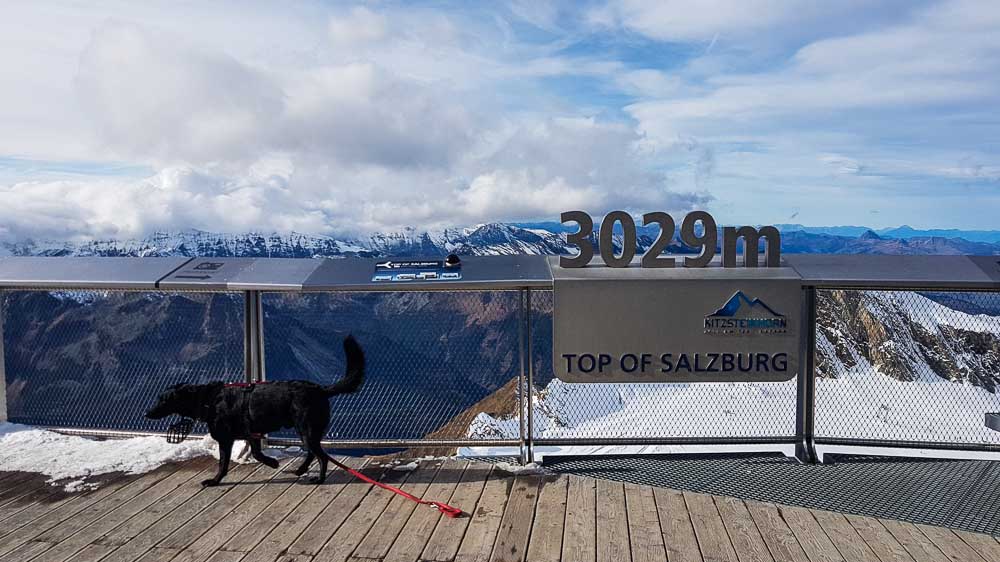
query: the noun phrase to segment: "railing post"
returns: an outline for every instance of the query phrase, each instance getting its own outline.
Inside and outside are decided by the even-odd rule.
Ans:
[[[795,456],[801,463],[817,463],[817,455],[815,447],[815,356],[816,334],[816,303],[814,287],[803,287],[803,313],[802,326],[800,372],[798,377],[796,409],[796,439]]]
[[[4,319],[6,310],[6,292],[0,289],[0,423],[6,422],[8,418],[6,396],[6,374],[5,367],[6,359],[4,345]]]
[[[525,301],[526,297],[525,290],[518,292],[518,350],[519,370],[517,387],[518,399],[519,443],[520,460],[522,465],[528,463],[528,458],[526,434],[525,403],[526,382],[525,371],[525,328],[526,310]]]
[[[263,328],[262,299],[260,291],[247,291],[244,296],[245,300],[244,307],[244,359],[245,365],[244,369],[245,381],[249,383],[260,382],[264,381]]]
[[[534,462],[533,439],[533,399],[534,385],[533,352],[531,322],[532,317],[531,312],[531,287],[525,289],[525,330],[527,373],[526,385],[527,409],[526,413],[527,423],[526,443],[527,453],[527,462],[530,463]]]

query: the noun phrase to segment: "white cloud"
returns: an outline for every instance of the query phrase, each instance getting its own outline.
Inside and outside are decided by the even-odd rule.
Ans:
[[[615,1],[585,8],[558,0],[541,3],[515,1],[483,12],[458,5],[378,3],[358,6],[306,2],[288,6],[252,2],[207,4],[179,10],[174,3],[14,5],[0,23],[0,216],[12,236],[135,236],[154,229],[293,230],[322,233],[456,225],[495,220],[550,219],[573,205],[597,214],[616,206],[640,212],[709,205],[726,222],[784,220],[796,208],[805,223],[850,222],[862,204],[883,209],[901,195],[930,201],[948,186],[996,187],[995,127],[1000,51],[996,4],[972,1],[792,4],[769,1],[703,3]],[[11,172],[12,157],[54,161],[114,162],[129,165],[129,178]],[[905,222],[927,224],[918,214],[936,205],[913,202]],[[979,204],[967,203],[981,225],[993,221]],[[858,203],[823,204],[826,195]]]

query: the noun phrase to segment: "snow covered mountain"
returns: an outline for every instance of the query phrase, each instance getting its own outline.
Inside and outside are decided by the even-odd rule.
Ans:
[[[563,236],[542,230],[531,230],[498,223],[462,229],[448,229],[432,232],[409,229],[394,233],[376,233],[364,238],[343,239],[298,233],[282,234],[224,234],[190,230],[174,233],[157,233],[144,239],[122,240],[98,240],[78,242],[40,241],[30,240],[0,243],[0,255],[77,256],[127,256],[146,257],[179,256],[307,258],[352,256],[373,257],[393,256],[398,257],[440,255],[455,253],[466,255],[533,254],[567,254],[568,247]]]
[[[565,240],[565,230],[554,225],[520,226],[502,223],[491,223],[472,227],[427,231],[410,228],[397,232],[373,234],[358,238],[342,238],[296,233],[259,233],[225,234],[191,230],[169,233],[157,233],[142,239],[96,240],[77,242],[36,240],[0,241],[0,255],[83,256],[165,256],[274,257],[299,258],[352,256],[375,257],[406,257],[444,255],[450,253],[469,255],[534,254],[556,255],[576,252]],[[800,231],[783,231],[782,248],[785,253],[920,254],[955,254],[1000,255],[1000,243],[972,242],[960,238],[916,237],[905,239],[884,238],[870,231],[855,237]],[[640,227],[636,242],[639,254],[653,244],[659,233],[654,229]],[[681,254],[693,251],[677,243],[668,245],[668,252]],[[615,234],[613,243],[616,253],[621,252],[622,234]],[[592,235],[592,243],[597,247],[597,237]]]

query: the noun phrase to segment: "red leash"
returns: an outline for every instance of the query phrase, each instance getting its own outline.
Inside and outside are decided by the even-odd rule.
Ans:
[[[446,516],[452,518],[456,518],[463,515],[463,511],[455,507],[439,502],[420,499],[402,490],[380,482],[366,476],[360,472],[353,469],[331,458],[331,462],[359,479],[402,496],[410,500],[420,504],[433,506],[440,512]]]

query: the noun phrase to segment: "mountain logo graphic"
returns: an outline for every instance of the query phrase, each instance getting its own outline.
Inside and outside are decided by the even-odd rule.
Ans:
[[[704,318],[704,333],[709,334],[733,335],[768,334],[783,334],[787,332],[787,320],[785,316],[777,312],[758,298],[751,299],[742,291],[737,291],[726,301],[724,305]]]

